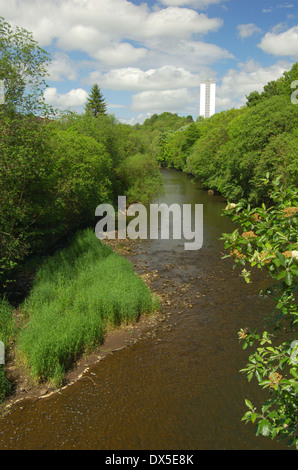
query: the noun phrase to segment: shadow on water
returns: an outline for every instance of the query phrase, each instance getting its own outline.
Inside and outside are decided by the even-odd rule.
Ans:
[[[137,343],[111,355],[90,369],[89,376],[92,380],[81,380],[61,392],[43,400],[25,400],[15,405],[7,416],[0,420],[0,448],[29,449],[67,449],[148,450],[268,449],[285,449],[282,444],[254,435],[254,426],[241,423],[241,418],[246,410],[244,399],[248,398],[255,404],[264,398],[259,388],[238,372],[246,364],[248,352],[240,348],[237,333],[241,327],[262,327],[264,317],[270,309],[269,300],[257,295],[263,280],[258,278],[252,285],[247,285],[232,268],[232,260],[223,258],[223,242],[219,240],[222,232],[231,232],[233,227],[230,221],[220,215],[226,203],[220,196],[211,196],[191,181],[187,175],[171,170],[162,170],[165,183],[165,196],[158,202],[204,204],[204,242],[201,250],[185,252],[182,240],[157,240],[145,241],[135,258],[147,266],[148,271],[158,270],[157,288],[167,287],[170,299],[165,320],[156,326],[154,333],[145,337]]]

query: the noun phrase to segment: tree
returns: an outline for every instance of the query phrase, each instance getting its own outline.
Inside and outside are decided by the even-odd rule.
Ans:
[[[33,226],[41,218],[46,206],[43,197],[47,195],[50,187],[47,183],[50,170],[49,155],[46,142],[50,131],[43,120],[33,119],[32,115],[46,115],[50,109],[45,103],[43,93],[45,86],[46,66],[49,61],[49,56],[38,44],[33,38],[32,33],[18,27],[14,29],[0,16],[0,78],[4,83],[5,101],[0,106],[0,183],[1,190],[0,201],[1,210],[0,233],[0,279],[6,281],[14,269],[30,252]]]
[[[247,96],[246,95],[247,101],[246,106],[251,107],[257,105],[261,101],[266,100],[274,96],[284,95],[288,98],[290,97],[293,91],[291,87],[292,82],[298,79],[298,61],[292,67],[290,71],[285,71],[281,77],[274,81],[268,82],[264,87],[262,92],[254,91]]]
[[[257,91],[253,91],[248,95],[246,96],[247,100],[246,106],[250,107],[254,106],[258,104],[262,98],[259,92]]]
[[[298,191],[294,186],[281,186],[280,177],[271,182],[268,174],[262,182],[269,190],[274,205],[270,207],[263,206],[256,208],[239,203],[228,204],[225,213],[240,227],[230,234],[223,234],[226,247],[237,264],[243,267],[241,275],[247,283],[251,282],[251,272],[245,266],[266,270],[273,282],[263,293],[266,296],[271,295],[276,305],[266,326],[269,330],[260,333],[250,328],[242,328],[239,333],[239,338],[243,343],[243,349],[255,346],[255,351],[250,354],[248,364],[240,371],[247,374],[248,382],[255,378],[260,386],[268,392],[268,398],[259,410],[248,399],[244,400],[248,409],[242,421],[256,423],[256,435],[260,434],[271,438],[288,439],[288,445],[294,445],[298,450],[298,405],[297,401],[298,385],[298,345],[297,336],[298,314],[297,296],[298,282],[298,248],[297,241],[298,219]],[[241,234],[238,232],[242,226]]]
[[[145,154],[137,153],[139,154],[132,155],[125,159],[118,168],[117,173],[122,183],[122,186],[127,197],[127,203],[137,203],[148,204],[162,193],[163,185],[161,176],[155,161],[149,154]]]
[[[45,104],[43,93],[46,84],[44,79],[47,74],[46,68],[50,61],[48,53],[40,47],[33,37],[32,33],[22,28],[17,27],[14,31],[11,26],[5,21],[3,17],[0,17],[0,80],[4,80],[5,92],[5,105],[1,105],[2,111],[12,110],[24,114],[46,114],[49,108]]]
[[[107,109],[105,101],[101,92],[100,89],[97,84],[94,84],[91,88],[91,90],[85,106],[85,110],[87,114],[91,114],[95,117],[106,114],[106,109]]]

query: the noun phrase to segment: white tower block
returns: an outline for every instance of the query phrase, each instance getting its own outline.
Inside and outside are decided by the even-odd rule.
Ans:
[[[200,89],[200,115],[206,118],[207,118],[215,114],[216,91],[216,82],[213,80],[209,80],[207,81],[201,82]]]

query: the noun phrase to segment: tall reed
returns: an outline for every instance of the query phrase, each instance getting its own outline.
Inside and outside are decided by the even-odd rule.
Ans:
[[[66,371],[81,354],[102,342],[108,327],[116,327],[121,324],[137,321],[141,313],[154,311],[158,303],[140,277],[136,275],[131,264],[124,258],[118,255],[107,245],[98,240],[92,230],[89,229],[78,233],[69,247],[58,252],[43,263],[37,273],[32,291],[21,307],[21,311],[28,319],[26,327],[21,330],[18,340],[18,351],[20,356],[30,369],[36,378],[44,380],[52,379],[59,386]]]

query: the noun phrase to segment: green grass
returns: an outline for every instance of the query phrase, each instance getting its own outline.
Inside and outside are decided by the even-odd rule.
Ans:
[[[13,315],[13,309],[8,302],[4,299],[0,299],[0,341],[4,343],[5,351],[7,354],[8,347],[15,338],[16,334],[16,328],[15,321]],[[4,365],[0,364],[0,403],[10,393],[11,389],[11,385],[5,374]]]
[[[15,321],[13,317],[13,307],[4,299],[0,299],[0,339],[6,346],[15,338],[16,332],[16,328]]]
[[[157,308],[157,302],[146,285],[135,273],[131,264],[124,258],[114,253],[110,247],[97,239],[93,231],[88,229],[77,234],[70,247],[62,250],[46,260],[37,272],[32,290],[20,310],[28,319],[26,326],[19,332],[17,344],[18,353],[37,379],[51,380],[57,385],[61,385],[65,372],[84,351],[90,350],[102,342],[108,327],[137,321],[142,312],[148,313]]]
[[[7,378],[5,374],[5,370],[3,365],[0,365],[0,404],[5,398],[5,397],[9,395],[11,391],[11,384]]]

